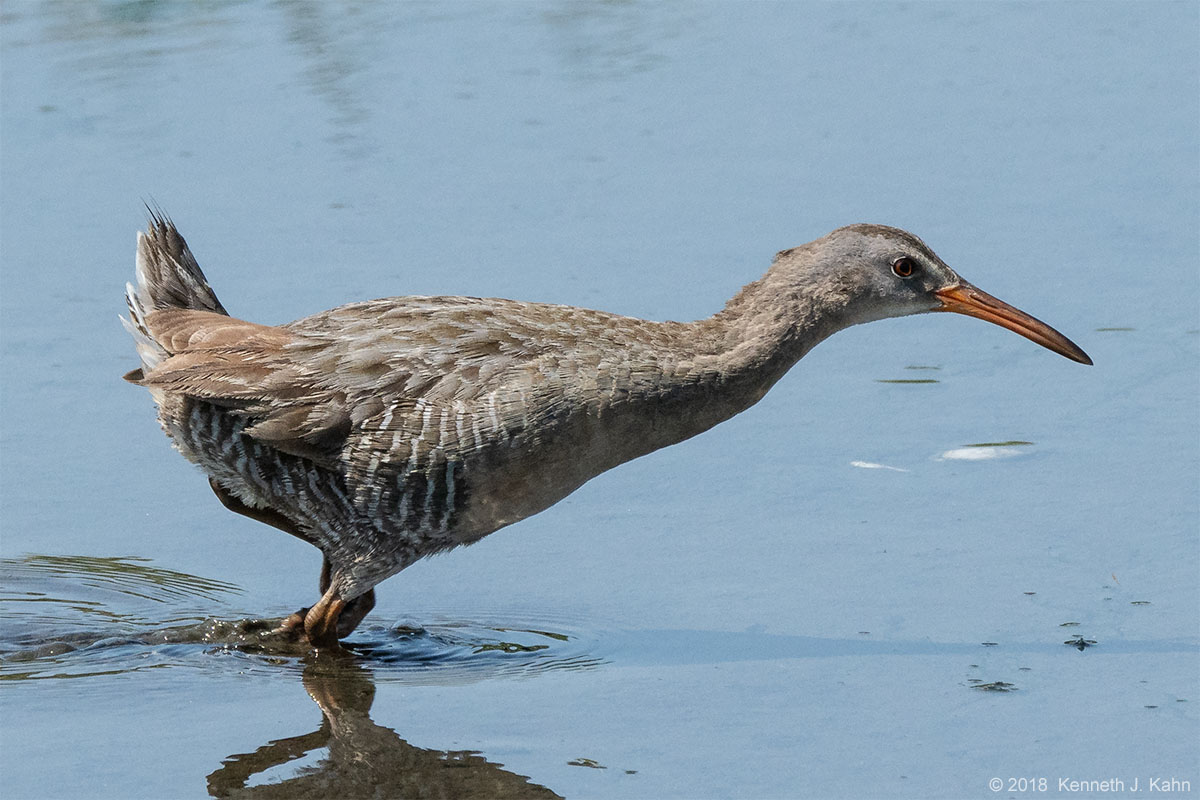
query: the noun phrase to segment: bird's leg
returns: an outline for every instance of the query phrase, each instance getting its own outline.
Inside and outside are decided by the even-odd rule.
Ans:
[[[353,632],[369,612],[374,608],[376,601],[373,589],[348,601],[339,618],[337,628],[337,634],[339,638],[345,638]],[[331,566],[327,556],[323,561],[319,585],[322,595],[328,591],[331,581]]]
[[[311,607],[306,607],[298,610],[284,619],[277,630],[281,632],[296,633],[303,631],[306,617]],[[323,596],[328,590],[331,582],[330,573],[331,568],[328,558],[323,554],[322,566],[319,581],[319,591]]]
[[[338,622],[337,630],[339,638],[345,638],[353,632],[363,619],[374,607],[376,602],[373,588],[372,589],[350,601],[342,612]]]
[[[284,515],[271,509],[262,509],[250,507],[232,493],[210,478],[210,486],[220,501],[227,509],[244,516],[269,525],[299,538],[312,544],[311,538],[304,533],[293,521]]]
[[[338,643],[338,619],[348,603],[340,595],[335,587],[330,587],[318,602],[309,610],[304,619],[304,628],[305,636],[314,647],[340,649]]]
[[[312,542],[291,519],[274,510],[252,508],[211,478],[209,482],[215,494],[225,507],[234,512],[276,528],[306,541]],[[351,634],[375,605],[375,591],[371,590],[343,604],[344,608],[336,615],[335,631],[338,638],[343,638]],[[285,618],[279,627],[279,631],[292,632],[304,629],[307,636],[308,626],[307,619],[314,607],[301,609]],[[319,589],[323,596],[328,594],[331,582],[331,567],[328,556],[324,556],[319,581]]]
[[[291,520],[284,515],[271,509],[257,509],[249,506],[210,477],[210,486],[223,505],[231,511],[271,526],[311,543],[311,539]],[[306,617],[311,608],[305,607],[290,615],[283,620],[277,630],[281,632],[293,633],[304,629]],[[330,565],[327,557],[323,557],[322,569],[319,581],[320,592],[324,595],[328,590],[330,583]],[[349,634],[369,609],[369,605],[345,633]]]
[[[323,558],[322,567],[319,580],[319,592],[323,595],[327,592],[331,584],[331,566],[328,557],[323,554]]]

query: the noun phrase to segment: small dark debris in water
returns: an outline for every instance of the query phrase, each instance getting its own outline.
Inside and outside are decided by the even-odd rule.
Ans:
[[[910,370],[931,370],[936,371],[941,369],[941,366],[925,365],[909,365],[904,368]]]
[[[586,767],[596,769],[604,769],[608,768],[589,758],[578,758],[566,763],[569,765],[574,766]]]
[[[987,647],[991,647],[998,646],[998,642],[982,642],[981,645]]]
[[[564,642],[569,641],[569,635],[558,633],[535,629],[505,628],[492,628],[492,630],[503,633],[512,632],[516,632],[534,634]]]
[[[1156,709],[1160,706],[1154,705],[1145,705],[1144,707],[1148,709]]]
[[[1130,605],[1135,605],[1139,606],[1146,605],[1151,605],[1150,601],[1131,601]]]
[[[1136,331],[1136,328],[1130,327],[1102,327],[1094,329],[1097,332],[1129,332]]]
[[[1011,440],[1007,441],[989,442],[963,444],[963,447],[986,448],[993,447],[1028,446],[1033,446],[1033,442],[1021,440]]]
[[[508,653],[533,652],[548,649],[548,645],[541,644],[537,645],[522,645],[517,643],[503,642],[480,644],[475,650],[476,654],[489,651],[498,651]]]
[[[1064,644],[1075,647],[1079,650],[1082,651],[1088,647],[1096,645],[1098,641],[1094,640],[1086,639],[1080,635],[1074,638],[1064,641]]]
[[[1183,702],[1188,702],[1187,699],[1183,698],[1177,698],[1176,702],[1182,703]]]
[[[935,384],[940,382],[934,379],[876,379],[876,382],[888,384]]]
[[[867,636],[865,635],[870,635],[870,631],[859,631],[857,634]]]
[[[1016,691],[1018,687],[1016,685],[1002,681],[997,681],[988,683],[981,683],[971,687],[982,691],[1003,692],[1009,692]]]
[[[969,681],[968,682],[973,684],[977,684],[984,683],[982,679],[971,678],[967,680]]]
[[[1032,668],[1026,667],[1018,667],[1019,671],[1031,671]]]
[[[1067,622],[1061,623],[1059,627],[1078,627],[1081,623],[1071,621],[1073,622]]]
[[[975,664],[970,664],[969,666],[970,668],[975,669],[979,668],[979,665]]]
[[[625,774],[632,775],[637,774],[637,770],[625,770],[624,772]]]
[[[1027,596],[1031,596],[1036,595],[1036,591],[1026,591],[1022,593]]]

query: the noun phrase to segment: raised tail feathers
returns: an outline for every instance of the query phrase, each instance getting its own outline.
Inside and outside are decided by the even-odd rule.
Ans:
[[[141,380],[143,371],[151,369],[171,354],[151,334],[145,322],[146,315],[155,310],[174,308],[206,311],[227,314],[208,283],[195,258],[173,223],[161,212],[150,210],[148,229],[145,233],[139,232],[136,263],[136,283],[126,284],[126,299],[130,315],[128,319],[121,318],[122,323],[132,336],[143,366],[124,377],[131,381]]]

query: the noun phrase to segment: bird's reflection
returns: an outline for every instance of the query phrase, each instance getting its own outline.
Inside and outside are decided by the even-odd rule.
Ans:
[[[303,670],[303,684],[323,715],[319,728],[309,733],[272,741],[250,753],[232,755],[206,779],[210,796],[222,798],[439,797],[467,798],[559,798],[557,794],[470,751],[446,751],[420,748],[407,743],[392,729],[373,723],[369,713],[376,691],[370,673],[350,655],[334,656],[311,656]],[[273,782],[254,783],[256,776],[297,761],[293,776]],[[315,764],[305,757],[324,747],[327,753]]]

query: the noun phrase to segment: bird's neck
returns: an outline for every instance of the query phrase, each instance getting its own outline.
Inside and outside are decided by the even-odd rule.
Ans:
[[[823,291],[784,280],[772,270],[764,277],[746,286],[726,304],[724,309],[712,317],[693,324],[711,331],[710,336],[723,344],[719,359],[724,380],[734,395],[741,395],[751,404],[757,400],[813,347],[834,333],[856,323],[845,295],[834,287]]]
[[[641,408],[629,417],[629,456],[644,453],[692,437],[735,415],[757,402],[799,359],[824,338],[852,323],[836,293],[821,295],[789,288],[770,273],[744,288],[718,314],[689,324],[665,323],[678,326],[675,337],[682,351],[672,354],[672,362],[691,364],[684,374],[677,371],[670,378],[652,382],[633,392],[633,406]]]

